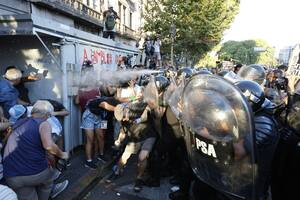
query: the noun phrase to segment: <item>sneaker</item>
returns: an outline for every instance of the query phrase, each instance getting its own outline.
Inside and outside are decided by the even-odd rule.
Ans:
[[[171,186],[171,190],[170,188],[171,192],[175,192],[181,189],[180,188],[179,186],[173,186],[172,188]]]
[[[94,164],[93,161],[86,161],[85,163],[85,167],[87,167],[94,170],[97,169],[97,165]]]
[[[108,162],[107,161],[107,160],[104,155],[98,155],[97,158],[98,160],[103,162],[104,163]]]
[[[133,188],[135,192],[140,192],[142,189],[143,181],[141,179],[137,179],[135,183],[134,188]]]
[[[114,173],[110,173],[112,174],[105,180],[106,183],[110,183],[114,181],[119,178],[120,175],[113,172]]]
[[[69,166],[70,168],[71,164],[70,159],[69,161],[68,159],[66,164],[68,168]]]
[[[52,190],[50,195],[52,199],[53,199],[66,189],[69,183],[69,182],[70,181],[66,180],[60,183],[55,184]]]
[[[61,174],[62,173],[58,170],[55,170],[53,174],[53,180],[54,180],[58,179]]]

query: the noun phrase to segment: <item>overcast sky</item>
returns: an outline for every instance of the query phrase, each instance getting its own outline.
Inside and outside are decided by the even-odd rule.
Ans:
[[[250,39],[254,39],[258,38],[266,40],[270,45],[276,47],[276,49],[284,47],[284,46],[293,45],[300,42],[300,0],[241,0],[240,9],[239,13],[232,24],[230,29],[225,32],[225,36],[223,38],[223,42],[229,40],[237,40],[237,41]]]

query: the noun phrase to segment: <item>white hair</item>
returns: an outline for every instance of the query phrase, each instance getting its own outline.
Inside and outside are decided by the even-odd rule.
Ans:
[[[31,114],[35,114],[33,113],[44,115],[50,114],[51,115],[54,111],[54,109],[52,105],[49,101],[43,100],[38,100],[33,106],[31,112]]]
[[[22,73],[19,69],[11,68],[13,69],[8,69],[5,74],[4,77],[5,78],[11,81],[17,80],[21,78],[22,77]]]

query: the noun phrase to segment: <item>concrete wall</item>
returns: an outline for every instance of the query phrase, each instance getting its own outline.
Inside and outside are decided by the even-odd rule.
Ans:
[[[0,3],[0,15],[12,15],[23,14],[30,13],[30,3],[24,0],[1,0]]]
[[[1,76],[4,72],[6,67],[10,65],[14,65],[23,70],[25,75],[33,71],[38,73],[43,71],[45,69],[49,71],[48,75],[46,78],[36,82],[26,83],[26,85],[29,90],[29,94],[31,101],[35,101],[42,98],[48,98],[61,101],[61,72],[58,68],[54,63],[51,57],[35,36],[6,36],[4,37],[0,37],[0,42],[1,46],[0,51],[0,70]],[[59,56],[59,49],[52,47],[52,43],[57,42],[53,37],[48,37],[43,39],[51,49],[56,56]]]
[[[47,8],[38,7],[34,5],[32,5],[32,14],[41,18],[46,19],[50,21],[54,21],[59,23],[62,24],[72,27],[74,27],[74,21],[73,19],[62,15],[52,11],[45,9]]]

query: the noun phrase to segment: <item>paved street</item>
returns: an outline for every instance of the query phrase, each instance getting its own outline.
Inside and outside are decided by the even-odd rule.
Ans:
[[[136,193],[133,191],[133,187],[136,169],[136,161],[132,158],[124,171],[123,176],[122,176],[114,182],[109,184],[105,183],[105,177],[90,191],[86,195],[84,198],[86,200],[94,200],[98,199],[105,200],[167,200],[169,191],[171,187],[169,183],[167,178],[161,181],[161,186],[155,188],[143,187],[143,189],[140,193]]]

